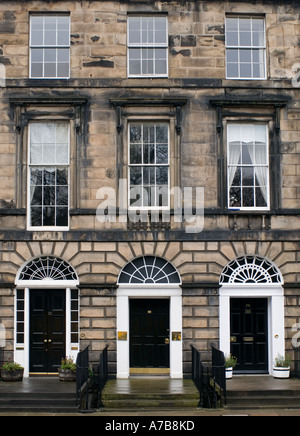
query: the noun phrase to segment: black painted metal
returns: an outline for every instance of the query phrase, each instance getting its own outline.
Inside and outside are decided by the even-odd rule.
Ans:
[[[77,405],[80,411],[89,410],[89,347],[86,347],[83,351],[79,352],[77,357],[76,364],[76,399]]]
[[[226,402],[226,379],[225,360],[224,353],[212,347],[212,366],[204,365],[201,359],[201,354],[195,347],[191,346],[192,350],[192,378],[200,394],[200,402],[199,407],[206,408],[213,408],[222,407]]]
[[[89,346],[78,354],[76,365],[77,369],[76,372],[76,393],[77,405],[80,412],[90,412],[102,406],[101,397],[102,390],[103,390],[108,379],[108,344],[100,354],[99,361],[97,365],[91,371],[89,361]]]

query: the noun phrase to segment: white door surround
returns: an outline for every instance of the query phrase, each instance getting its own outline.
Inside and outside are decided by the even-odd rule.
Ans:
[[[119,286],[117,292],[117,378],[127,379],[130,375],[130,326],[129,299],[170,299],[170,377],[180,379],[183,377],[182,326],[182,298],[181,279],[179,274],[175,267],[165,259],[153,256],[144,256],[135,259],[126,264],[120,273],[118,281]]]
[[[79,343],[71,343],[71,302],[72,298],[71,294],[72,290],[78,289],[79,281],[77,274],[71,265],[61,259],[50,256],[43,256],[34,258],[21,267],[16,277],[15,283],[16,287],[15,292],[15,305],[14,352],[14,360],[24,367],[24,377],[29,377],[30,343],[30,290],[37,289],[43,290],[52,289],[65,289],[66,295],[66,351],[66,356],[71,357],[75,362],[79,349]],[[18,317],[18,302],[17,294],[18,290],[23,290],[24,294],[22,298],[22,315],[24,328],[22,332],[23,342],[18,341],[17,329]],[[78,312],[79,310],[79,299],[78,301]]]
[[[260,256],[252,255],[247,255],[236,259],[229,263],[224,269],[221,275],[220,282],[219,314],[220,348],[226,355],[230,355],[230,298],[264,298],[268,300],[268,337],[269,373],[273,375],[273,364],[278,354],[285,355],[284,307],[284,281],[281,273],[275,264],[269,260]]]
[[[143,284],[142,286],[136,285],[119,285],[117,292],[117,334],[120,332],[126,332],[125,340],[117,340],[117,378],[126,379],[130,377],[130,348],[129,339],[130,335],[129,328],[130,324],[129,313],[129,299],[137,298],[140,299],[170,299],[170,378],[181,379],[183,376],[182,353],[182,341],[172,341],[172,332],[178,332],[182,333],[182,288],[178,285],[147,285]]]
[[[226,355],[230,355],[230,298],[268,298],[268,333],[269,355],[269,373],[273,374],[273,362],[278,354],[284,355],[285,353],[284,315],[284,291],[282,285],[258,285],[254,284],[248,285],[242,284],[244,285],[223,285],[220,289],[220,348]]]

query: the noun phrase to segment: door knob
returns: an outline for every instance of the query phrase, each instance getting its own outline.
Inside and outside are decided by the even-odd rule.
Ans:
[[[169,338],[165,338],[165,344],[169,344],[170,342]]]
[[[47,343],[49,341],[46,339],[45,338],[44,343]]]
[[[53,341],[50,339],[49,338],[48,343],[51,343]]]

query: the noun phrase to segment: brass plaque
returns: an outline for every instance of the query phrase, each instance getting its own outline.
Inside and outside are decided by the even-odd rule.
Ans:
[[[121,341],[127,341],[127,332],[125,332],[119,331],[118,334],[118,340]]]
[[[181,341],[181,332],[172,332],[172,341]]]

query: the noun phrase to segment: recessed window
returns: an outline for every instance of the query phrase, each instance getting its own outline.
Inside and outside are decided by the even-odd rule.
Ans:
[[[226,20],[226,66],[228,79],[238,79],[253,80],[266,79],[266,44],[265,19],[261,17],[228,17]]]
[[[69,224],[69,123],[31,123],[29,131],[29,191],[28,195],[29,199],[29,228],[63,228],[67,229]]]
[[[168,28],[167,17],[144,16],[142,17],[128,17],[128,77],[168,77]]]
[[[30,78],[37,78],[50,79],[59,78],[69,78],[70,74],[70,15],[32,15],[30,23]]]
[[[133,209],[165,209],[169,207],[169,127],[168,123],[131,123],[129,129],[129,207]]]
[[[266,124],[228,124],[227,134],[228,140],[228,201],[229,209],[248,210],[256,209],[259,210],[269,210],[269,162],[268,139],[268,128]]]

